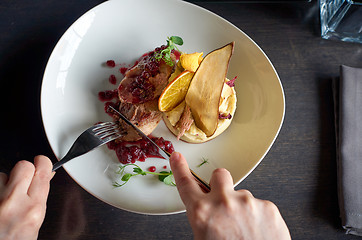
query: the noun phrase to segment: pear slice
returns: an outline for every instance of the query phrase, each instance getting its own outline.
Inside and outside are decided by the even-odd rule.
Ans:
[[[233,52],[235,42],[231,42],[225,46],[211,52],[202,60],[192,79],[187,93],[185,99],[186,103],[190,108],[195,121],[196,126],[203,131],[206,135],[208,137],[212,136],[215,132],[217,128],[219,117],[219,107],[220,99],[226,75],[228,70],[229,62]]]

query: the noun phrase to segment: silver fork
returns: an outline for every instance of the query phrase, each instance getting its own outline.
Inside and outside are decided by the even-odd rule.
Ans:
[[[66,155],[59,161],[53,165],[53,171],[55,171],[64,164],[70,160],[86,153],[92,150],[97,147],[105,144],[109,142],[122,136],[122,134],[119,129],[119,127],[116,123],[112,122],[106,122],[104,123],[100,123],[93,126],[84,131],[76,140]]]

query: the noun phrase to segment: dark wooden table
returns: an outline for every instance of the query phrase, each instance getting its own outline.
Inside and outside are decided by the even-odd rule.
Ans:
[[[277,204],[290,229],[293,239],[358,239],[357,237],[345,235],[340,222],[336,187],[336,155],[331,80],[339,76],[339,65],[343,64],[362,68],[362,44],[358,44],[323,40],[319,37],[319,9],[316,2],[272,3],[251,3],[195,1],[193,2],[227,19],[248,34],[265,52],[273,63],[281,79],[284,88],[286,100],[286,112],[284,124],[278,137],[270,151],[260,165],[236,189],[249,189],[256,197],[270,200]],[[0,5],[0,44],[1,122],[0,167],[1,171],[9,171],[18,160],[25,159],[32,160],[35,155],[44,154],[56,160],[49,145],[42,125],[39,98],[43,71],[53,48],[61,36],[72,23],[85,12],[104,1],[96,0],[59,1],[55,0],[1,0]],[[192,239],[192,233],[185,214],[165,216],[152,216],[133,214],[110,206],[92,196],[80,187],[61,169],[57,173],[51,184],[47,214],[38,239]]]

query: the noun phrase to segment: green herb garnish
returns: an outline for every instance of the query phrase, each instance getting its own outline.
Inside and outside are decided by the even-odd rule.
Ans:
[[[126,184],[130,179],[130,178],[138,175],[142,175],[144,176],[148,174],[157,175],[159,180],[167,185],[176,186],[176,185],[173,181],[173,174],[171,170],[170,172],[164,171],[158,173],[156,172],[151,172],[142,170],[138,165],[134,164],[126,164],[124,165],[120,165],[118,171],[116,171],[116,173],[121,175],[121,183],[115,182],[113,184],[114,187],[120,187]],[[125,170],[127,166],[134,166],[133,171],[132,173],[126,173]]]
[[[166,62],[165,63],[171,66],[175,65],[174,64],[171,58],[171,54],[172,50],[176,50],[175,49],[179,51],[179,50],[176,45],[183,45],[183,39],[180,37],[177,36],[167,37],[167,46],[165,49],[158,51],[160,52],[155,52],[155,56],[154,54],[155,59],[159,60],[162,59]]]
[[[165,171],[161,171],[159,174],[158,179],[167,185],[176,186],[176,185],[173,181],[173,175],[172,171],[169,172]]]
[[[202,158],[202,162],[198,165],[197,166],[197,167],[201,167],[203,165],[207,163],[208,165],[208,162],[209,164],[208,159],[204,158]]]

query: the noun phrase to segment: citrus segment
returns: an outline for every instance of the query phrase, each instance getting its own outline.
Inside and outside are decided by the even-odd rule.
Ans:
[[[163,112],[172,110],[175,107],[181,102],[183,101],[186,95],[189,85],[194,74],[194,73],[187,71],[188,70],[184,71],[177,77],[171,82],[168,84],[159,98],[158,104],[159,110]]]
[[[202,59],[202,56],[203,52],[200,53],[196,52],[195,53],[187,54],[183,54],[180,56],[180,60],[182,67],[186,70],[190,70],[188,71],[194,72],[196,71]]]

